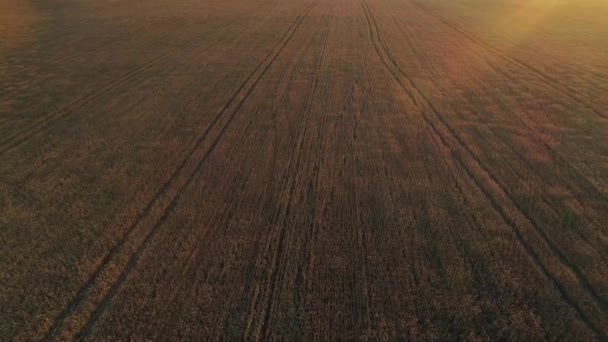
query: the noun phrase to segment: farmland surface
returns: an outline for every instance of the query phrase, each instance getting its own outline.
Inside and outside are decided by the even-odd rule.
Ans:
[[[219,340],[544,340],[608,340],[608,19],[608,2],[597,0],[128,0],[0,0],[0,340]]]

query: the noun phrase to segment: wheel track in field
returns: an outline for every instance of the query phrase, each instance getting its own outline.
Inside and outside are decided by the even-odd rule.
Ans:
[[[304,110],[305,114],[300,117],[300,121],[297,127],[303,127],[297,131],[302,132],[294,143],[293,150],[290,157],[281,188],[283,189],[288,188],[286,203],[283,210],[278,210],[270,226],[279,226],[278,239],[275,251],[271,260],[271,270],[269,278],[269,283],[264,292],[266,299],[263,305],[263,317],[258,338],[265,340],[269,339],[269,328],[271,317],[275,294],[280,282],[279,272],[280,268],[281,258],[284,254],[284,247],[287,233],[286,228],[287,220],[292,209],[297,175],[302,159],[305,144],[304,142],[308,128],[313,105],[313,101],[317,93],[320,71],[326,49],[330,28],[329,25],[323,39],[323,44],[315,65],[314,72],[314,78],[309,87],[307,99]],[[250,316],[255,312],[251,311]],[[247,320],[251,321],[252,317]]]
[[[509,226],[520,244],[544,277],[550,280],[554,288],[557,289],[565,303],[574,309],[581,320],[587,327],[592,332],[597,336],[602,336],[601,329],[592,320],[576,299],[572,298],[569,294],[568,290],[560,283],[558,277],[552,274],[542,261],[539,255],[523,235],[520,229],[516,227],[516,218],[512,218],[510,214],[503,207],[491,192],[466,164],[458,154],[454,153],[446,139],[430,121],[425,120],[429,125],[435,138],[441,146],[448,151],[459,168],[464,171],[465,175],[486,198],[504,223]],[[507,194],[501,184],[497,183],[481,164],[476,162],[484,171],[507,199],[513,206],[514,203],[509,194]],[[534,228],[536,233],[542,236],[545,234],[539,234],[536,226],[534,222],[529,221],[527,214],[519,210],[518,206],[514,206],[518,211]],[[584,283],[580,286],[589,293],[590,289]],[[595,297],[590,295],[596,301],[595,305],[601,305]],[[553,248],[549,247],[549,251],[555,253]],[[545,245],[552,245],[545,240]],[[561,252],[556,256],[560,259]],[[574,272],[578,279],[579,273]],[[560,260],[567,268],[569,266]],[[469,156],[474,160],[475,156]],[[452,136],[453,139],[459,140]]]
[[[255,320],[255,305],[259,292],[257,289],[251,294],[252,300],[251,298],[246,321],[247,323],[242,335],[242,340],[247,340],[251,335],[252,326],[255,325],[253,321]],[[311,109],[311,104],[309,99],[314,98],[314,94],[316,90],[319,75],[313,71],[315,75],[309,86],[307,93],[307,99],[304,106],[303,112],[298,123],[297,135],[298,137],[303,125],[304,117]],[[297,137],[293,144],[292,151],[286,168],[281,177],[282,181],[278,189],[285,189],[287,186],[289,175],[295,174],[294,169],[294,157],[296,153],[298,141]],[[318,66],[320,70],[320,59],[324,54],[327,37],[326,36],[320,53],[317,57],[317,61],[315,61],[315,67],[319,62]],[[269,319],[266,319],[266,314],[270,312],[268,302],[264,306],[266,309],[264,313],[265,317],[262,323],[268,325]],[[301,284],[302,275],[300,272],[300,263],[296,277],[296,284]],[[273,221],[275,225],[280,212],[276,211]],[[266,249],[270,249],[270,243],[271,239],[267,237]],[[301,297],[299,292],[296,292],[297,300],[301,302]],[[252,266],[248,274],[253,275],[255,271],[254,271]],[[246,293],[250,293],[250,286],[248,283]],[[264,293],[268,294],[270,290],[266,289]],[[262,258],[265,256],[263,255],[255,254]],[[327,36],[329,33],[330,28],[327,29]],[[271,287],[274,284],[271,278]],[[314,216],[314,205],[312,209]],[[264,331],[260,336],[264,336]],[[330,20],[333,21],[333,15]],[[329,25],[331,28],[331,21]],[[313,43],[314,39],[310,41]],[[291,202],[291,196],[289,200]]]
[[[120,287],[136,264],[139,256],[175,207],[183,192],[192,182],[204,163],[216,146],[239,110],[240,110],[259,82],[273,64],[300,25],[303,19],[316,3],[314,2],[305,7],[304,14],[300,14],[266,56],[249,75],[229,100],[221,109],[207,128],[188,152],[186,157],[173,172],[169,178],[156,193],[148,204],[129,227],[126,232],[116,245],[112,248],[89,279],[81,288],[76,296],[62,312],[48,332],[45,339],[52,339],[56,338],[60,328],[70,317],[78,307],[82,306],[104,271],[108,268],[110,263],[121,251],[146,217],[150,216],[155,208],[163,201],[162,197],[169,196],[166,200],[169,204],[161,209],[162,213],[145,235],[140,245],[130,257],[128,262],[98,305],[76,337],[79,339],[85,337],[96,321],[103,312]],[[181,174],[195,157],[197,152],[202,146],[209,134],[231,107],[234,107],[220,131],[206,151],[198,151],[204,153],[181,185],[177,184]],[[176,189],[172,197],[169,193],[172,187]]]
[[[533,135],[532,136],[549,154],[552,160],[571,176],[571,180],[577,183],[585,191],[594,197],[602,199],[601,205],[608,210],[608,198],[604,192],[599,189],[585,176],[580,172],[558,152],[545,141],[541,138]],[[517,80],[499,67],[494,65],[488,61],[488,65],[498,74],[503,76],[512,82],[517,82]],[[518,120],[526,127],[532,129],[526,120]],[[529,119],[530,117],[527,110],[523,110],[523,111]],[[441,88],[434,84],[438,89]]]
[[[593,301],[595,305],[602,313],[606,314],[606,305],[590,283],[577,267],[571,264],[568,260],[547,237],[546,233],[539,227],[538,223],[519,206],[512,196],[488,168],[483,165],[470,148],[447,122],[440,113],[432,104],[425,95],[424,96],[398,64],[388,65],[386,59],[393,60],[395,58],[378,56],[387,68],[397,69],[389,71],[404,91],[409,94],[415,93],[423,102],[422,106],[412,97],[412,101],[418,106],[423,118],[433,133],[448,150],[451,146],[446,142],[447,138],[440,131],[430,118],[425,113],[427,107],[433,113],[440,125],[444,126],[449,137],[462,148],[471,159],[500,191],[506,200],[530,225],[543,244],[556,257],[560,263],[574,274],[580,286]],[[453,158],[484,195],[501,218],[512,230],[525,250],[545,277],[550,280],[556,289],[560,292],[562,299],[577,312],[583,323],[597,336],[601,336],[601,331],[577,301],[569,295],[567,289],[562,286],[557,277],[552,275],[530,243],[527,242],[519,228],[517,228],[513,219],[482,182],[467,165],[460,156],[452,151],[451,154]],[[373,15],[366,1],[361,0],[370,32],[370,38],[375,46],[375,51],[382,54],[391,55],[390,49],[384,50],[385,44],[379,43],[382,39]],[[397,70],[406,79],[407,85],[397,74]]]
[[[318,225],[314,224],[317,213],[317,209],[314,195],[319,187],[320,169],[323,158],[323,152],[327,135],[326,130],[328,116],[324,114],[320,127],[320,138],[315,149],[319,153],[318,157],[315,161],[313,175],[313,179],[309,185],[309,195],[311,196],[312,206],[310,210],[311,221],[309,227],[309,234],[305,235],[303,243],[303,251],[300,256],[302,261],[298,266],[296,277],[296,283],[300,289],[307,289],[309,285],[306,278],[310,268],[312,250],[318,235]],[[330,21],[328,25],[327,33],[320,57],[319,73],[321,72],[322,58],[325,54],[326,47],[328,38],[332,30],[335,15],[331,15]],[[302,291],[298,291],[296,295],[296,299],[300,309],[303,305]]]
[[[552,60],[552,62],[556,67],[556,73],[578,74],[578,78],[576,80],[580,82],[584,82],[600,90],[604,90],[608,87],[605,76],[599,81],[593,79],[595,73],[602,74],[608,71],[608,65],[595,65],[600,68],[600,71],[587,69],[581,65],[571,64],[567,61],[556,57],[557,52],[552,52],[546,49],[538,48],[537,46],[525,45],[526,49],[537,54],[541,54],[543,60]],[[517,44],[515,41],[503,36],[504,37],[497,37],[502,41],[512,45]],[[591,95],[587,93],[587,97]]]
[[[288,184],[289,176],[296,173],[293,168],[293,162],[299,135],[306,112],[306,109],[309,104],[308,100],[312,94],[313,82],[311,81],[306,94],[306,100],[304,103],[304,107],[299,118],[296,129],[296,137],[292,145],[290,157],[288,161],[287,166],[280,176],[281,183],[276,187],[273,187],[274,191],[278,189],[284,189]],[[241,335],[242,341],[251,338],[251,329],[254,324],[255,316],[255,307],[259,291],[258,289],[248,282],[245,287],[245,292],[251,295],[247,312],[247,316],[245,320],[247,323]],[[267,237],[262,249],[262,252],[256,251],[254,261],[248,269],[248,277],[245,279],[252,279],[256,272],[256,266],[264,260],[265,255],[271,252],[263,252],[271,249],[271,237]],[[302,62],[302,58],[315,42],[315,37],[317,33],[316,31],[309,43],[293,68],[297,69]],[[276,113],[273,113],[270,120],[273,122],[273,130],[278,131]],[[272,159],[273,159],[272,166],[277,168],[277,150],[275,147]],[[276,224],[276,218],[279,214],[280,208],[274,214],[271,224]],[[290,76],[290,81],[293,80],[293,69]],[[278,190],[279,195],[277,198],[281,198],[282,192]],[[272,198],[268,198],[268,203],[272,202]],[[282,91],[281,96],[286,92]]]
[[[541,236],[544,243],[549,246],[550,251],[566,266],[575,273],[577,279],[581,284],[584,290],[586,290],[605,314],[607,306],[605,302],[577,266],[574,265],[565,254],[561,252],[559,248],[542,229],[542,224],[530,216],[527,210],[522,207],[512,196],[508,190],[498,180],[493,173],[483,166],[481,162],[468,146],[464,142],[454,131],[450,134],[459,141],[458,142],[468,153],[485,172],[490,176],[493,183],[500,187],[502,191],[507,197],[517,211],[524,216],[527,221],[533,226],[537,234]],[[589,191],[593,191],[594,195],[603,197],[602,193],[590,184],[591,188],[584,187],[583,179],[581,182],[582,186]],[[520,158],[528,167],[531,171],[539,177],[541,177],[528,162],[527,160]],[[544,198],[541,198],[543,202],[557,213],[557,209]],[[453,128],[443,121],[445,127],[453,131]],[[505,146],[515,152],[512,147],[507,144]],[[512,170],[516,172],[514,167],[509,163]],[[577,171],[569,167],[573,173]],[[555,200],[550,202],[554,204]],[[482,139],[487,140],[483,136]],[[602,202],[602,206],[606,206]],[[471,173],[469,176],[473,177]],[[601,254],[600,250],[597,251]]]
[[[552,160],[564,170],[570,174],[572,180],[578,183],[581,188],[582,188],[594,197],[599,198],[603,200],[602,204],[604,208],[608,208],[608,196],[602,191],[580,172],[558,152],[547,143],[542,138],[532,135],[533,138],[544,147],[549,154]],[[495,72],[502,75],[514,83],[516,80],[510,75],[503,70],[501,70],[495,66],[490,66],[495,70]],[[529,124],[524,119],[519,121],[528,128],[531,128]],[[527,111],[522,111],[530,118]],[[491,65],[490,62],[487,63]]]
[[[197,249],[194,249],[188,253],[186,259],[190,261],[186,263],[188,265],[193,264],[197,254]],[[209,224],[212,227],[222,227],[226,223],[230,222],[230,219],[234,214],[224,215],[229,216],[218,221],[222,224]],[[244,279],[253,279],[255,272],[255,263],[253,263],[247,270],[248,275]],[[287,72],[283,72],[276,78],[281,80],[289,78],[288,82],[292,80],[293,74],[291,77]],[[183,283],[178,289],[174,290],[174,294],[180,293],[183,289],[187,287],[187,284]],[[253,284],[247,282],[244,293],[250,293]],[[251,173],[251,167],[248,174],[248,175],[240,188],[245,188],[246,183],[249,181]],[[232,207],[236,209],[241,200],[233,201]],[[205,237],[212,233],[209,231],[205,231],[204,236],[199,239],[201,241],[205,240]],[[290,172],[286,170],[280,179],[285,179]],[[304,50],[308,50],[314,41],[312,38],[311,41]],[[186,267],[181,274],[183,276],[189,271]],[[301,61],[301,57],[300,57],[294,68],[297,68]],[[229,210],[228,213],[234,213],[234,210]],[[246,339],[246,334],[241,338]],[[284,94],[284,92],[280,92],[277,94]],[[282,184],[286,183],[284,180]],[[292,170],[288,167],[291,172]]]
[[[77,299],[72,302],[59,316],[62,318],[55,321],[56,324],[58,320],[63,321],[74,308],[75,302],[81,302],[83,298],[81,297],[86,294],[90,288],[90,285],[95,281],[90,281],[99,277],[103,269],[125,244],[137,226],[145,216],[149,215],[154,206],[154,205],[163,194],[167,193],[171,184],[185,166],[187,159],[192,156],[197,145],[195,145],[189,152],[184,160],[155,194],[152,199],[139,215],[137,215],[134,221],[127,229],[117,244],[113,246],[109,252],[101,262],[99,266],[90,278],[88,282],[78,291],[79,295]],[[235,99],[234,95],[223,109],[223,110]],[[217,116],[209,126],[213,126],[218,119]],[[205,134],[209,133],[212,127],[208,127]],[[136,106],[135,104],[130,107]],[[57,329],[56,327],[51,330]],[[242,87],[238,89],[240,91]]]
[[[551,76],[539,69],[514,57],[509,56],[500,50],[496,48],[442,16],[433,11],[418,1],[414,0],[410,0],[410,2],[431,16],[440,21],[472,42],[502,59],[522,69],[529,71],[539,79],[557,91],[591,110],[596,115],[604,119],[608,119],[608,109],[602,105],[594,101],[570,86]]]
[[[213,31],[227,27],[241,18],[237,17],[221,24],[201,34],[194,38],[183,43],[167,52],[160,55],[114,79],[111,80],[99,88],[71,102],[57,110],[34,121],[0,142],[0,154],[3,154],[19,145],[38,133],[53,125],[85,105],[108,93],[117,87],[124,85],[137,80],[148,70],[171,57],[191,47],[196,47],[200,43]]]
[[[578,184],[579,188],[574,190],[582,190],[593,197],[603,200],[596,204],[606,210],[608,210],[608,199],[605,194],[601,191],[590,181],[577,170],[560,154],[553,149],[540,137],[532,136],[533,139],[539,143],[542,147],[546,149],[553,161],[563,169],[570,175],[570,181]],[[528,168],[531,173],[535,174],[538,178],[542,179],[543,177],[530,163],[527,159],[523,158],[511,145],[501,138],[501,140],[507,148],[509,148]],[[409,36],[403,32],[401,32],[409,45],[412,52],[420,61],[425,59],[417,53]],[[557,213],[559,210],[559,202],[548,200],[542,197],[542,200],[546,205]],[[489,62],[486,63],[497,73],[503,75],[512,81],[516,81],[511,76],[498,69]],[[439,86],[435,81],[431,79],[434,86],[443,92],[444,87]],[[526,120],[519,120],[526,127],[532,129]],[[579,195],[574,196],[581,204]],[[486,137],[480,136],[484,141],[488,141]],[[603,253],[601,248],[597,250],[599,254]],[[470,109],[479,114],[472,106]],[[509,165],[514,169],[513,165]]]
[[[95,271],[86,284],[78,290],[78,298],[74,299],[68,307],[63,310],[53,324],[51,330],[47,331],[46,339],[50,338],[55,334],[51,333],[59,327],[57,325],[59,321],[64,321],[73,309],[77,302],[81,302],[92,284],[91,279],[96,279],[111,260],[112,257],[118,253],[128,240],[129,236],[133,233],[137,226],[144,217],[150,214],[156,202],[162,195],[168,191],[171,184],[188,159],[196,148],[194,146],[189,152],[186,158],[163,184],[160,189],[156,192],[152,199],[136,217],[133,223],[127,228],[125,232],[114,246],[110,250],[106,256],[102,260],[100,264]],[[132,108],[143,101],[141,99],[128,107]],[[207,128],[207,133],[210,128]]]
[[[540,229],[539,224],[528,215],[526,211],[521,208],[506,189],[496,178],[479,160],[472,151],[457,134],[452,127],[447,124],[447,123],[439,113],[432,105],[430,101],[426,99],[420,91],[416,89],[419,96],[421,96],[426,104],[434,113],[440,121],[447,129],[450,134],[467,152],[475,161],[491,178],[493,183],[500,187],[502,191],[508,198],[514,208],[518,210],[533,227],[536,233],[542,237],[545,243],[553,253],[562,263],[575,273],[582,286],[591,296],[602,309],[605,312],[604,304],[598,295],[588,281],[574,265],[571,265],[567,259],[551,241],[549,241],[545,233]],[[395,65],[408,81],[412,87],[416,88],[412,81],[408,79],[406,73],[397,65]],[[425,118],[425,121],[432,127],[435,132],[438,132],[430,119]],[[486,193],[488,189],[481,189]],[[514,230],[515,228],[513,225],[509,224]],[[467,168],[466,172],[471,172]],[[460,159],[459,163],[463,163]],[[472,177],[472,172],[470,176]],[[510,223],[510,221],[505,222]]]
[[[458,139],[459,143],[464,147],[471,156],[475,158],[477,163],[483,166],[468,145],[464,143],[464,142],[451,126],[447,124],[447,123],[431,103],[415,85],[414,82],[409,79],[406,72],[401,68],[397,62],[394,57],[390,60],[394,63],[394,66],[406,79],[410,86],[414,89],[418,96],[422,98],[425,105],[429,107],[442,122],[443,125],[450,129],[451,135]],[[484,167],[487,173],[492,176],[494,182],[502,186],[505,193],[509,194],[511,202],[517,203],[504,188],[501,183],[499,183],[495,176]],[[539,224],[529,217],[526,211],[517,206],[517,209],[525,215],[528,221],[536,226]],[[386,54],[391,56],[390,50],[386,49]],[[378,33],[379,40],[382,41],[381,35]],[[383,43],[381,46],[386,47],[386,43]],[[412,99],[415,103],[419,105],[419,103]],[[554,247],[558,252],[559,248]],[[372,23],[374,23],[373,16],[372,19]],[[376,30],[378,25],[375,25]],[[369,12],[371,17],[371,10],[370,12]],[[407,92],[410,94],[412,92]],[[379,30],[376,32],[380,32]],[[421,110],[423,109],[421,106]],[[394,73],[391,74],[395,75]]]
[[[294,22],[283,35],[279,42],[241,86],[233,98],[236,99],[241,91],[245,92],[232,113],[218,135],[215,139],[210,147],[199,161],[194,171],[190,175],[185,184],[180,188],[159,220],[154,224],[153,228],[149,231],[141,245],[131,257],[127,265],[115,282],[91,315],[89,319],[76,336],[77,341],[87,336],[93,326],[108,306],[113,297],[115,296],[119,288],[136,265],[138,259],[150,240],[166,220],[171,211],[174,209],[184,189],[188,187],[193,180],[195,175],[199,172],[204,162],[214,149],[221,138],[236,115],[262,78],[270,68],[278,57],[284,48],[290,41],[304,19],[318,1],[310,4],[305,8],[304,13],[298,16]],[[247,82],[253,79],[252,84],[247,90],[244,90]],[[219,114],[218,119],[226,110],[231,102],[229,102]],[[261,69],[258,76],[254,80],[254,74]],[[262,66],[266,61],[266,67]]]

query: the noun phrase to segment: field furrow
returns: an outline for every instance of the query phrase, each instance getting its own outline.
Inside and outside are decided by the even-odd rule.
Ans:
[[[15,0],[0,11],[0,92],[0,340],[411,340],[543,340],[594,341],[608,338],[608,156],[608,112],[605,19],[608,7],[598,1],[438,0],[183,0],[117,0],[44,2]]]

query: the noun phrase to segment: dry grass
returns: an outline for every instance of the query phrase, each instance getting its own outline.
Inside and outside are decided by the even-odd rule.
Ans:
[[[600,19],[608,9],[598,1],[498,1],[382,0],[130,1],[106,0],[89,3],[67,1],[37,6],[38,25],[1,62],[10,66],[0,80],[0,159],[0,339],[215,339],[522,340],[590,340],[608,337],[608,155],[608,81],[603,56],[608,50]]]

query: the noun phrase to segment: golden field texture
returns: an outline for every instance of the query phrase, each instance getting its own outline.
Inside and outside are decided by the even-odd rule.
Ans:
[[[597,0],[455,0],[150,0],[48,1],[0,0],[0,123],[0,340],[132,339],[137,340],[336,340],[600,340],[608,338],[608,22],[608,3]]]

